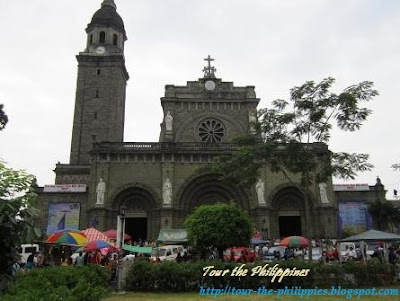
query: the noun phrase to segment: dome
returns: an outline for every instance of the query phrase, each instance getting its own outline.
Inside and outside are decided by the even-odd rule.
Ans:
[[[93,27],[98,26],[114,27],[115,29],[119,30],[125,34],[124,24],[122,19],[116,10],[116,6],[113,0],[105,0],[102,4],[101,8],[95,12],[90,23],[85,31],[90,31]]]

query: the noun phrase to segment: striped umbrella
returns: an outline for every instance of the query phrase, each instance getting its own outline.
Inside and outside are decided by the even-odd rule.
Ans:
[[[98,240],[102,240],[105,241],[110,242],[110,239],[104,234],[98,230],[92,227],[82,231],[85,235],[87,238],[87,242]]]
[[[280,243],[281,246],[296,247],[304,246],[308,246],[308,239],[304,237],[300,236],[289,236],[282,240]]]
[[[76,246],[86,245],[85,244],[87,240],[85,234],[80,231],[76,230],[62,230],[51,234],[46,240],[45,243],[58,244]]]

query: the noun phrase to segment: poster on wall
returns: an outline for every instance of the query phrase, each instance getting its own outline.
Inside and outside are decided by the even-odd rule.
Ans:
[[[80,212],[80,203],[76,202],[50,202],[48,205],[48,212],[47,227],[46,234],[50,234],[56,231],[68,228],[69,229],[74,229],[79,230]]]
[[[343,234],[349,235],[353,235],[372,229],[372,219],[368,211],[368,207],[367,202],[363,201],[339,201],[339,222],[338,226],[339,233],[339,237],[343,237]]]

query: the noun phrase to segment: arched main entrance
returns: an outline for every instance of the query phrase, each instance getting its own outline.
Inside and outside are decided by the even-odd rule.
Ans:
[[[115,199],[114,204],[116,205],[113,207],[119,210],[123,204],[126,208],[125,221],[125,233],[131,235],[134,241],[145,240],[153,236],[154,233],[159,231],[159,229],[155,229],[154,223],[155,215],[155,208],[158,206],[154,195],[147,188],[136,186],[127,188],[118,193]]]
[[[295,235],[302,235],[305,230],[305,223],[306,215],[305,217],[304,198],[302,192],[297,187],[289,186],[279,190],[273,198],[272,203],[273,221],[271,227],[273,231],[273,236],[285,237]]]
[[[198,176],[185,185],[179,199],[179,207],[188,213],[192,212],[195,207],[206,204],[214,204],[218,202],[228,203],[232,200],[238,203],[241,208],[247,210],[249,209],[249,199],[247,194],[243,189],[224,183],[219,180],[217,175],[208,174],[206,175]]]

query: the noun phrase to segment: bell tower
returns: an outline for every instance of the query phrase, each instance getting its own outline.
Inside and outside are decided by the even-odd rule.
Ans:
[[[76,96],[70,158],[70,164],[77,165],[88,165],[90,161],[90,152],[93,143],[102,141],[117,142],[123,142],[126,88],[129,76],[125,66],[124,49],[124,44],[127,39],[123,21],[116,10],[116,6],[113,0],[104,0],[100,9],[96,11],[86,29],[87,41],[85,50],[76,56],[78,63],[78,70]]]

